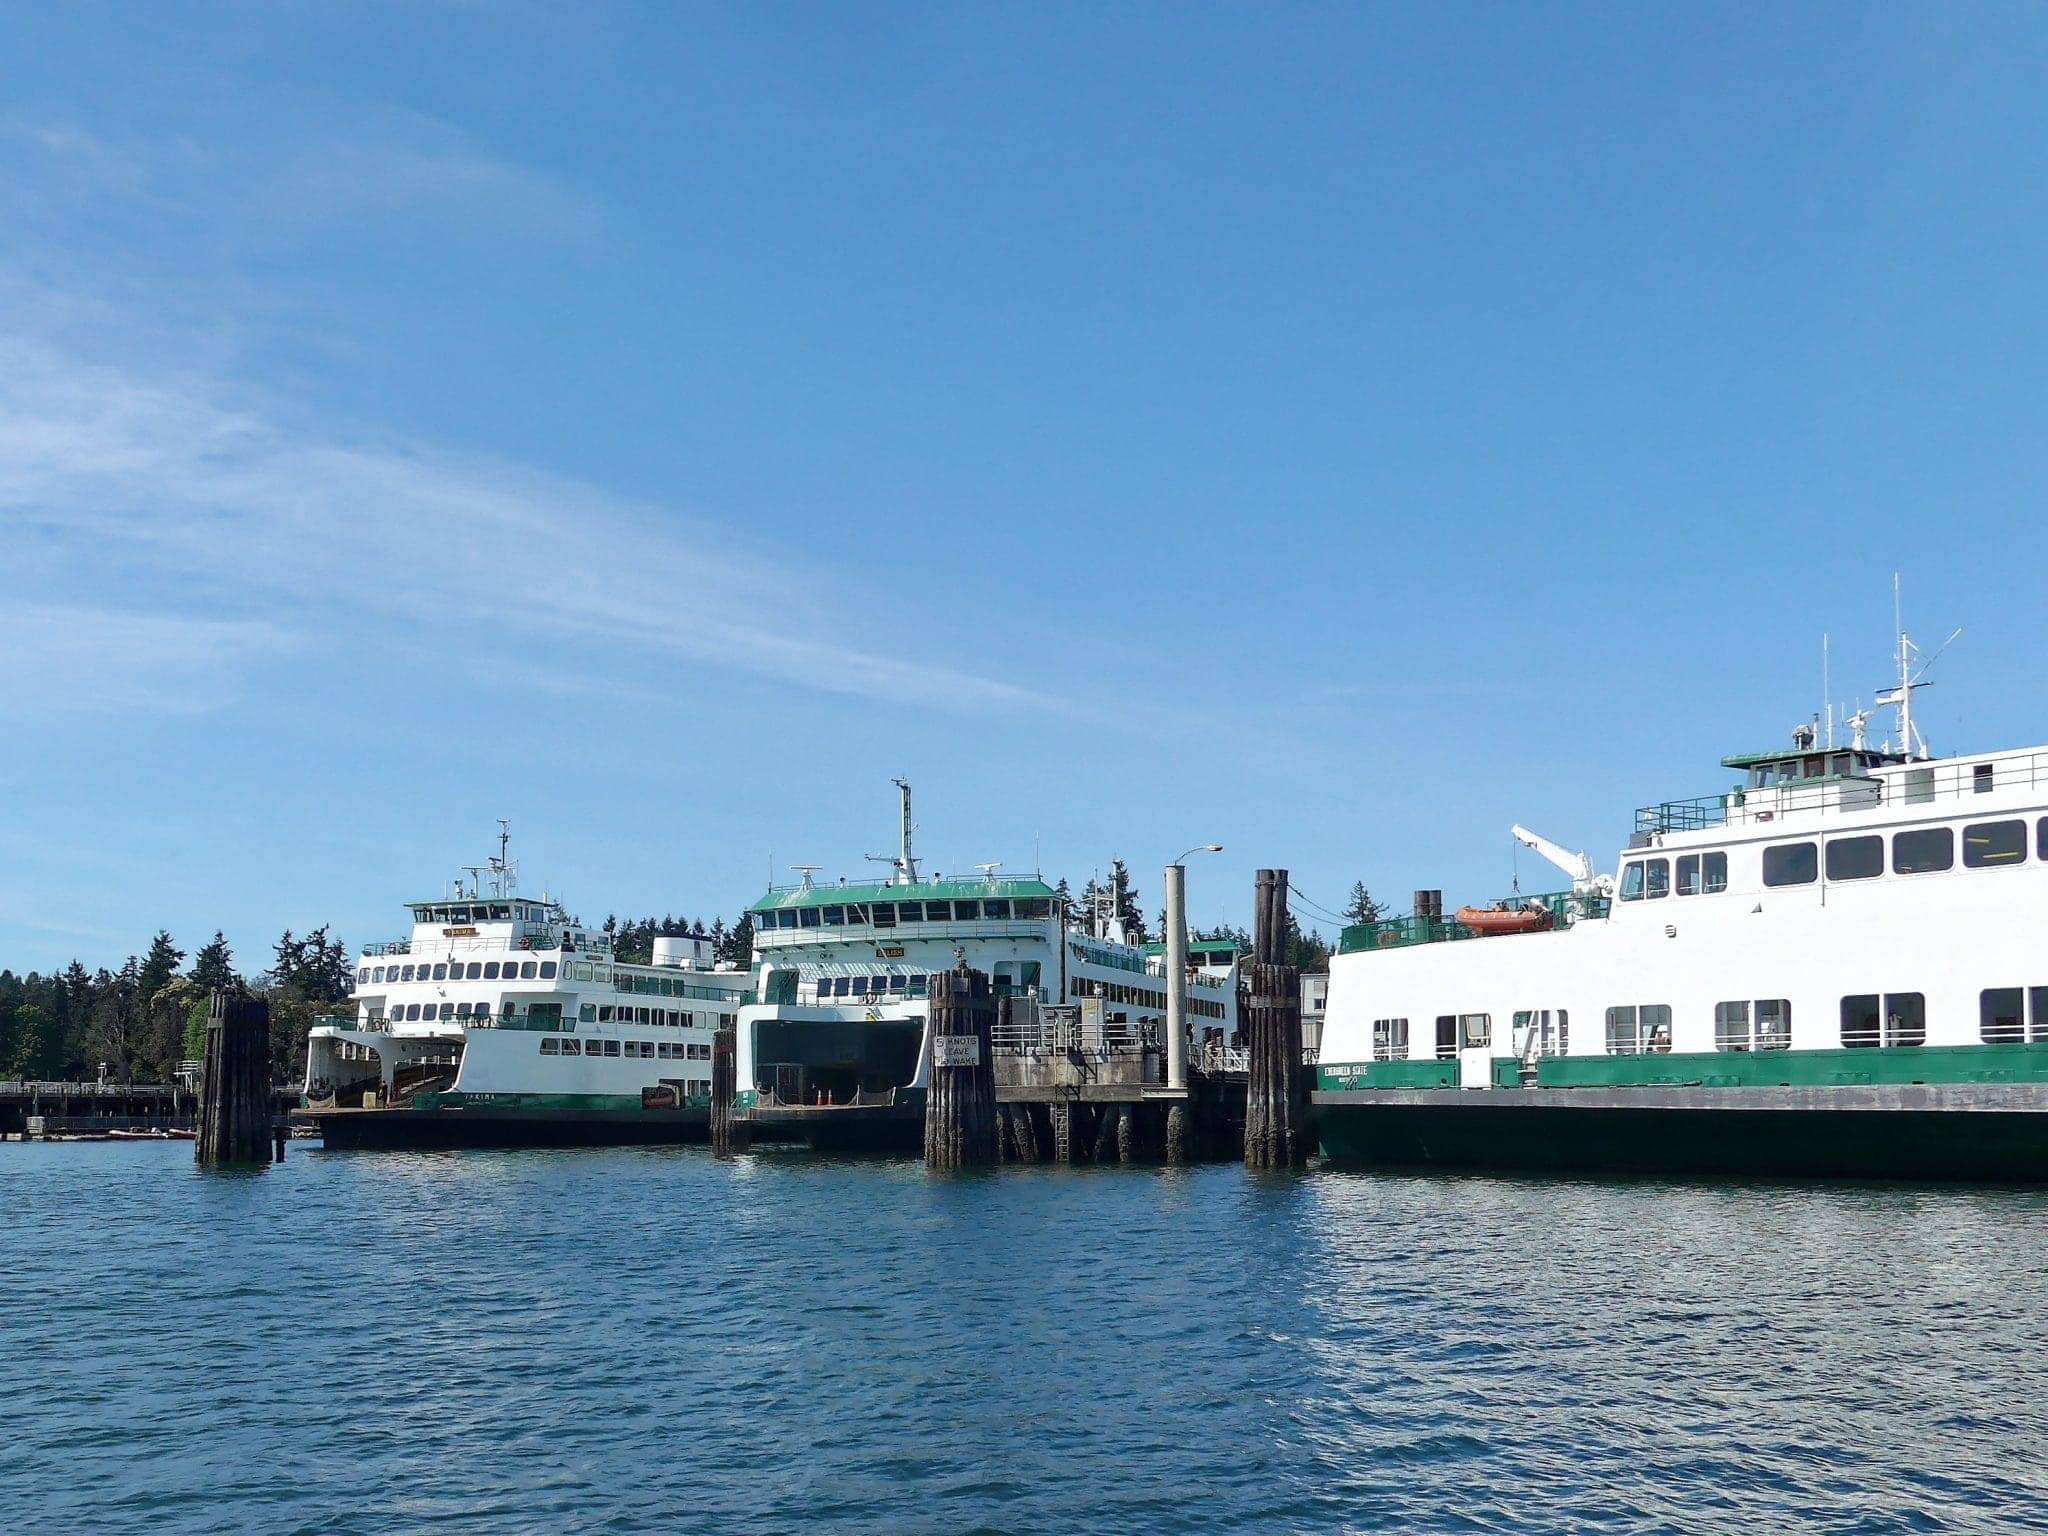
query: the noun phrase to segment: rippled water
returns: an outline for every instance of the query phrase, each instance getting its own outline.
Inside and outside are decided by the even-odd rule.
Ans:
[[[184,1145],[1,1146],[0,1505],[11,1529],[197,1531],[1336,1531],[1880,1531],[2048,1529],[2048,1358],[2048,1195],[2014,1191],[1398,1178],[1346,1173],[1255,1179],[1239,1171],[1016,1170],[946,1179],[910,1163],[829,1161],[776,1151],[721,1165],[699,1150],[401,1155],[320,1153],[297,1145],[282,1169],[202,1175]]]

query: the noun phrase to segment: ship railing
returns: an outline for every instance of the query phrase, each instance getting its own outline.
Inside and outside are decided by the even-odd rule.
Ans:
[[[366,956],[401,955],[412,953],[412,945],[410,939],[401,939],[367,944],[363,946],[361,953]]]
[[[1637,809],[1635,830],[1639,837],[1672,832],[1708,830],[1717,826],[1771,821],[1781,817],[1863,812],[1883,806],[1908,807],[2016,789],[2048,790],[2048,753],[2034,752],[1991,757],[1913,763],[1888,767],[1880,774],[1839,775],[1732,789],[1725,794],[1667,801]]]
[[[1203,1043],[1198,1053],[1197,1064],[1204,1073],[1214,1075],[1248,1073],[1250,1053],[1248,1047],[1232,1047],[1217,1041],[1208,1041]]]
[[[1158,1027],[1149,1021],[1111,1020],[1092,1023],[1085,1014],[1077,1020],[1041,1017],[997,1023],[991,1027],[991,1050],[997,1054],[1024,1057],[1053,1056],[1078,1056],[1100,1060],[1139,1055],[1158,1049]]]

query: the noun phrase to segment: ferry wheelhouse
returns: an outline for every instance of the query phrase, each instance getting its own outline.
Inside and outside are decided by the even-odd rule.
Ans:
[[[701,1139],[707,1130],[712,1031],[733,1021],[751,994],[747,972],[717,963],[710,939],[695,935],[655,939],[651,964],[616,959],[606,938],[548,898],[521,895],[502,840],[499,855],[447,895],[408,904],[413,921],[408,938],[366,946],[356,961],[351,1016],[322,1022],[310,1030],[303,1114],[317,1121],[330,1144],[435,1144],[480,1141],[602,1142]]]
[[[808,868],[795,886],[771,890],[753,905],[756,1002],[740,1008],[736,1042],[736,1111],[744,1122],[821,1146],[910,1146],[919,1139],[928,1074],[928,977],[964,963],[990,976],[994,995],[1076,1008],[1083,1048],[1158,1050],[1167,1002],[1163,960],[1123,927],[1109,903],[1084,917],[1039,876],[1001,876],[989,865],[970,878],[922,877],[911,849],[910,787],[901,780],[902,848],[889,881],[815,883]],[[1224,945],[1204,947],[1188,979],[1189,1028],[1225,1036],[1235,1029],[1235,950]]]
[[[1431,911],[1345,930],[1334,962],[1315,1100],[1325,1154],[1368,1161],[1927,1176],[2048,1176],[2048,747],[1930,759],[1903,709],[1898,746],[1853,743],[1832,748],[1803,726],[1790,749],[1724,758],[1742,782],[1721,794],[1644,807],[1610,875],[1518,828],[1517,836],[1573,873],[1572,890],[1495,905],[1539,914],[1524,932]]]

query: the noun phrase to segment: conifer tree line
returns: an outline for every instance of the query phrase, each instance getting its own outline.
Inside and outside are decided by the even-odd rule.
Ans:
[[[721,917],[714,917],[708,928],[703,921],[668,916],[635,920],[607,916],[601,929],[611,944],[615,959],[628,963],[651,964],[653,940],[664,937],[693,937],[709,939],[713,943],[715,962],[747,968],[751,965],[755,922],[748,911],[729,929]]]
[[[223,934],[218,931],[189,957],[167,931],[159,931],[143,955],[130,955],[118,969],[89,970],[77,959],[61,972],[20,974],[0,968],[0,1076],[45,1080],[91,1080],[104,1074],[116,1081],[168,1082],[182,1061],[198,1059],[203,1049],[208,996],[213,989],[245,987],[271,1003],[274,1071],[288,1080],[303,1062],[306,1034],[314,1019],[346,1002],[351,971],[347,949],[323,926],[301,937],[287,930],[274,945],[269,967],[245,978]]]

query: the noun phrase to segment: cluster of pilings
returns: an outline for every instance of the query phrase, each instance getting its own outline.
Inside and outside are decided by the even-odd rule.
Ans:
[[[239,991],[216,990],[210,994],[204,1049],[194,1158],[202,1165],[232,1165],[284,1160],[285,1125],[278,1117],[270,1083],[270,1023],[268,1002]]]
[[[1308,1123],[1308,1083],[1302,1048],[1299,969],[1286,963],[1288,873],[1284,870],[1259,870],[1257,875],[1254,955],[1240,990],[1239,1010],[1248,1046],[1248,1079],[1245,1118],[1244,1162],[1250,1169],[1301,1168],[1311,1151]]]

